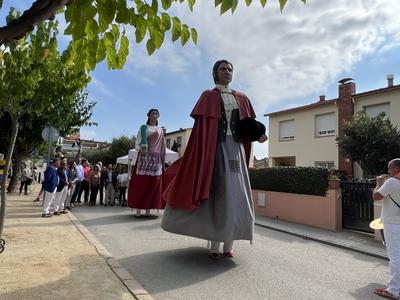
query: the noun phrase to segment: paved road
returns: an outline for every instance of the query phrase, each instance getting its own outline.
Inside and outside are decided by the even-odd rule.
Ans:
[[[387,281],[388,263],[383,260],[306,240],[264,228],[256,227],[254,246],[244,241],[236,242],[235,249],[237,256],[233,261],[228,259],[213,261],[207,257],[206,241],[167,233],[160,228],[160,218],[144,219],[135,218],[128,208],[95,206],[97,207],[79,207],[72,212],[97,238],[127,270],[140,283],[157,299],[314,299],[379,299],[370,292],[376,287],[382,287]]]

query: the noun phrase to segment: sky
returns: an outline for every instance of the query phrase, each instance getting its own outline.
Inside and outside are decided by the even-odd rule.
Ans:
[[[279,9],[277,0],[269,0],[264,10],[256,0],[249,8],[241,0],[235,14],[227,13],[221,16],[211,1],[198,0],[192,13],[185,4],[176,4],[169,13],[177,16],[188,25],[197,29],[199,37],[197,46],[190,42],[183,47],[179,43],[173,43],[166,38],[162,47],[151,56],[146,55],[145,44],[134,44],[134,30],[128,29],[131,43],[129,56],[123,71],[108,70],[106,64],[101,62],[91,74],[92,81],[88,87],[89,99],[97,102],[92,118],[99,126],[81,128],[81,138],[103,141],[111,141],[113,137],[136,135],[140,125],[146,122],[146,113],[151,108],[158,108],[160,112],[159,125],[170,131],[192,127],[193,121],[189,115],[203,90],[214,87],[211,71],[215,61],[223,58],[233,62],[234,72],[231,87],[247,94],[253,105],[258,119],[268,127],[268,120],[263,114],[317,102],[320,95],[326,95],[326,100],[338,97],[338,80],[347,77],[354,78],[358,93],[387,86],[386,75],[393,74],[395,84],[400,83],[400,20],[397,15],[400,10],[400,0],[309,0],[305,6],[300,0],[289,0],[282,14]],[[0,13],[0,26],[4,26],[6,13],[11,5],[21,10],[27,9],[34,0],[5,0]],[[260,159],[268,156],[268,144],[254,144],[254,155]],[[68,37],[60,36],[60,48],[68,42]],[[66,23],[60,18],[61,29]]]

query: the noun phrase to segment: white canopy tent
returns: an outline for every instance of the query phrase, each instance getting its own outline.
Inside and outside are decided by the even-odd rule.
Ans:
[[[126,156],[118,157],[116,163],[119,164],[124,164],[128,165],[129,164],[129,160],[128,155],[124,155]]]

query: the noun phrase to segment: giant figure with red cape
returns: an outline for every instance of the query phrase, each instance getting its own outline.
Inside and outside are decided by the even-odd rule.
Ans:
[[[213,75],[216,85],[214,89],[204,91],[193,110],[191,114],[195,121],[190,138],[183,157],[173,164],[166,172],[165,178],[175,174],[163,193],[164,199],[167,203],[162,220],[162,228],[170,232],[204,239],[211,242],[210,253],[210,258],[217,259],[221,258],[220,243],[224,243],[222,254],[229,258],[234,258],[233,245],[233,240],[253,240],[254,222],[254,210],[248,171],[248,166],[251,149],[251,141],[244,139],[239,133],[240,122],[245,119],[254,119],[255,115],[251,103],[245,94],[232,90],[229,86],[233,73],[233,64],[226,60],[220,60],[215,63],[213,69]],[[268,138],[262,133],[256,138],[260,142],[264,142]]]

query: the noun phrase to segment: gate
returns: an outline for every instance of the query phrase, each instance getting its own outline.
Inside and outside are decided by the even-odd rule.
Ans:
[[[374,219],[374,211],[372,195],[373,188],[375,187],[375,183],[363,182],[357,182],[341,181],[342,197],[342,227],[346,229],[351,229],[371,233],[375,232],[369,227],[369,223]]]

